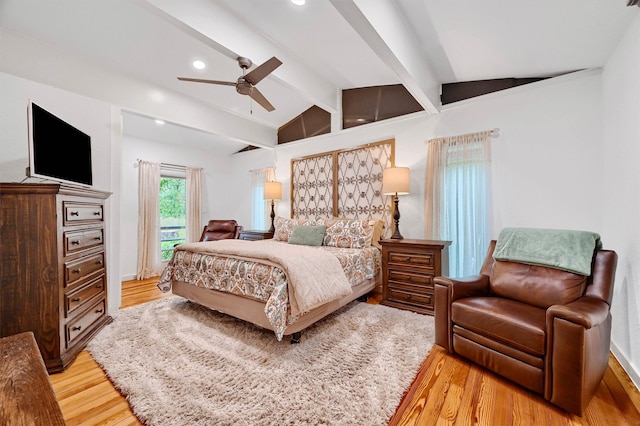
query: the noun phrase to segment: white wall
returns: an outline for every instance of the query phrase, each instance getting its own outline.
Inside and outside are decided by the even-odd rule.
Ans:
[[[617,251],[619,256],[613,302],[613,341],[612,350],[636,385],[640,387],[640,216],[640,113],[640,80],[638,76],[640,69],[640,13],[638,13],[606,65],[603,75],[604,133],[603,161],[601,165],[603,172],[603,191],[595,201],[601,204],[604,218],[604,231],[612,247]]]
[[[217,154],[213,151],[206,151],[182,145],[177,140],[175,144],[160,143],[124,135],[122,149],[122,178],[120,218],[122,243],[120,252],[122,269],[121,279],[126,280],[136,278],[138,247],[137,241],[138,225],[138,168],[134,166],[138,159],[155,162],[203,168],[202,185],[202,227],[210,219],[214,218],[225,219],[234,219],[233,213],[236,200],[244,198],[237,194],[234,182],[229,177],[232,173],[232,167],[229,156]]]

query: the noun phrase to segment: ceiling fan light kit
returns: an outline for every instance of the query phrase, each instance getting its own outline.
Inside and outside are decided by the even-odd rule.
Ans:
[[[244,72],[252,66],[252,62],[249,58],[243,57],[237,57],[238,64],[243,70],[243,75],[235,82],[179,77],[177,78],[182,81],[195,82],[222,85],[235,86],[237,93],[249,96],[266,110],[271,112],[275,109],[273,106],[255,86],[259,82],[283,63],[275,57],[273,57],[246,74]]]

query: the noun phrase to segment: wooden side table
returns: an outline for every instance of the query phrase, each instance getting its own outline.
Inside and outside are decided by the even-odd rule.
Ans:
[[[448,246],[452,243],[448,241],[443,241],[408,239],[388,239],[380,241],[382,248],[383,296],[380,303],[386,305],[419,313],[433,315],[434,309],[434,291],[433,278],[448,272]]]
[[[0,424],[65,426],[65,422],[48,375],[44,362],[37,345],[33,332],[29,331],[6,337],[0,339]]]
[[[273,233],[267,230],[241,230],[240,232],[239,239],[244,240],[249,240],[253,241],[258,240],[269,239],[273,238]]]

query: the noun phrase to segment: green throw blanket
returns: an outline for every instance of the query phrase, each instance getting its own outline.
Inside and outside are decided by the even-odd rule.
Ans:
[[[550,267],[587,276],[591,274],[591,267],[594,251],[603,248],[598,233],[583,231],[524,228],[504,228],[499,235],[493,255],[494,260],[510,261]]]

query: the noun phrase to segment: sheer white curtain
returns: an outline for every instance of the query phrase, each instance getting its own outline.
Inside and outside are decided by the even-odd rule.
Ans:
[[[202,169],[198,168],[186,167],[186,238],[187,242],[192,242],[199,241],[202,232],[201,213],[201,181]]]
[[[140,280],[159,275],[161,271],[160,244],[159,196],[160,186],[160,164],[144,161],[139,161],[138,167],[139,177],[139,198],[138,233],[138,262],[137,279]]]
[[[449,276],[460,277],[477,274],[482,266],[490,238],[491,204],[491,152],[490,148],[491,130],[472,134],[428,140],[427,169],[425,183],[425,227],[427,238],[439,240],[451,240],[452,244],[449,249]]]
[[[264,182],[275,181],[275,170],[272,166],[268,168],[251,170],[251,198],[252,202],[251,209],[252,213],[251,222],[252,229],[263,230],[269,229],[271,224],[270,220],[270,201],[264,199]]]

